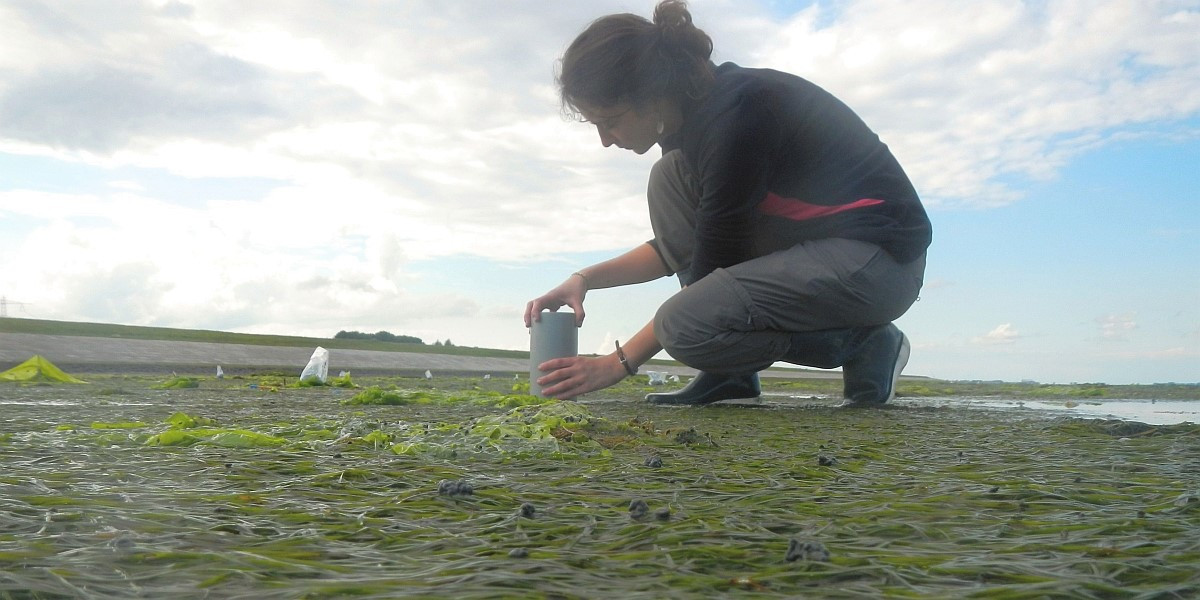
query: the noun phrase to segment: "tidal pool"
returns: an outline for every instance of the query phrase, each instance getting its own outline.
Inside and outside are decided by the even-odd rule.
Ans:
[[[935,404],[967,408],[978,407],[1008,409],[1018,411],[1041,411],[1052,417],[1073,417],[1127,420],[1156,425],[1165,425],[1185,423],[1200,423],[1200,401],[1188,400],[1106,399],[1102,401],[1084,400],[1066,401],[997,399],[993,398],[951,398]]]
[[[839,410],[829,398],[771,395],[756,406],[654,407],[638,401],[648,388],[630,382],[579,402],[540,402],[513,392],[508,381],[372,379],[358,389],[292,388],[261,380],[205,380],[195,389],[155,389],[156,379],[110,376],[84,386],[0,387],[0,598],[111,597],[397,598],[594,597],[659,598],[765,594],[786,597],[1197,597],[1200,591],[1200,426],[1113,419],[1122,404],[1018,406],[1004,399],[903,399],[885,410]],[[1155,401],[1150,410],[1195,415],[1194,408]],[[377,388],[374,403],[355,402],[368,384]]]

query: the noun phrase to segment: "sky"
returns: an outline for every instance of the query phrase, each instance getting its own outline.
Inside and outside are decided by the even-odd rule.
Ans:
[[[645,202],[646,177],[658,151],[642,156],[601,145],[594,129],[563,117],[554,86],[555,61],[593,18],[616,11],[650,15],[654,2],[518,0],[56,1],[0,0],[0,294],[11,317],[329,337],[341,330],[384,331],[466,346],[528,350],[523,306],[581,268],[628,250],[652,237]],[[897,323],[913,341],[909,373],[956,380],[1135,383],[1200,382],[1200,1],[839,0],[835,1],[693,0],[694,21],[715,40],[714,61],[791,71],[824,87],[852,106],[895,152],[921,195],[935,228],[922,297]],[[580,352],[606,353],[645,324],[679,284],[664,279],[639,286],[591,291],[580,336]]]

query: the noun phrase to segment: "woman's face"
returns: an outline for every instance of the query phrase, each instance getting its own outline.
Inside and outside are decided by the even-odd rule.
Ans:
[[[661,136],[659,129],[661,121],[656,112],[650,108],[639,110],[629,103],[623,102],[607,107],[594,107],[581,103],[577,107],[585,120],[595,126],[600,137],[601,142],[606,148],[615,145],[642,155],[659,141]]]

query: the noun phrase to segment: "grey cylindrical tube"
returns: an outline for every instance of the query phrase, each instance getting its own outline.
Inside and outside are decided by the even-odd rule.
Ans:
[[[537,383],[537,378],[546,374],[537,368],[541,363],[554,358],[578,356],[578,329],[576,325],[575,313],[570,311],[556,312],[543,311],[540,315],[540,320],[533,321],[530,334],[530,395],[541,396],[541,388]]]

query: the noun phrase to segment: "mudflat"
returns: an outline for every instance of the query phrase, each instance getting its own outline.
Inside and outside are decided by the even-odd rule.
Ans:
[[[355,387],[298,387],[277,376],[205,378],[93,374],[86,385],[0,385],[0,597],[535,597],[689,598],[757,594],[785,597],[1179,598],[1200,596],[1200,500],[1193,477],[1200,467],[1200,432],[1194,424],[1161,426],[1004,409],[931,406],[906,400],[880,410],[837,410],[836,399],[771,390],[758,404],[679,408],[653,406],[640,401],[649,386],[632,379],[573,403],[523,396],[520,382],[495,378],[353,378]]]

